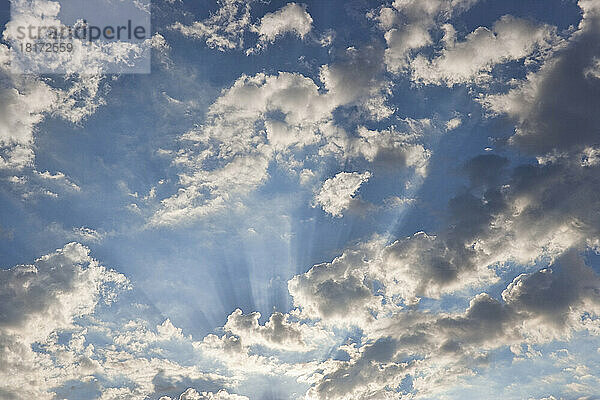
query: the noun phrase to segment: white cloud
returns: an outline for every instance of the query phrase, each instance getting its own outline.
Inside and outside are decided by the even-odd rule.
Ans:
[[[77,227],[73,229],[73,234],[79,238],[77,239],[87,242],[98,242],[102,240],[106,235],[91,228],[85,227]]]
[[[0,158],[0,168],[20,169],[33,165],[34,155],[32,148],[34,127],[43,120],[44,114],[51,111],[58,99],[57,93],[45,83],[38,79],[23,79],[10,73],[9,48],[4,45],[0,45],[0,74],[7,84],[0,89],[0,146],[1,151]]]
[[[340,107],[356,107],[371,115],[370,99],[385,98],[388,84],[382,75],[381,52],[369,47],[362,50],[349,48],[340,61],[331,65],[322,66],[320,76],[324,91],[311,79],[297,73],[281,72],[277,75],[257,74],[253,76],[243,75],[210,106],[203,125],[182,135],[181,142],[185,147],[174,156],[173,165],[183,170],[179,175],[180,188],[177,194],[162,200],[160,208],[149,221],[151,225],[174,224],[213,214],[253,191],[268,179],[268,167],[273,161],[280,162],[285,158],[279,156],[294,154],[307,148],[320,156],[333,158],[360,157],[372,161],[380,156],[398,167],[414,167],[418,173],[424,173],[429,153],[418,142],[419,130],[414,128],[412,134],[398,135],[391,129],[387,132],[367,131],[360,127],[361,138],[355,139],[333,124],[333,112]],[[293,171],[305,170],[302,158],[289,165]],[[423,123],[423,129],[431,129]]]
[[[73,317],[92,313],[101,293],[101,287],[110,283],[123,287],[127,287],[127,279],[122,275],[98,265],[96,261],[89,257],[89,250],[78,243],[71,243],[54,253],[40,258],[32,265],[21,265],[2,272],[1,291],[4,298],[2,305],[3,312],[2,329],[4,334],[16,335],[23,340],[29,343],[46,336],[56,329],[64,329],[71,326]],[[106,291],[107,296],[111,293]],[[111,297],[106,298],[109,302]]]
[[[219,6],[218,10],[207,18],[201,21],[197,21],[190,25],[185,25],[180,22],[173,24],[171,28],[179,31],[185,36],[205,41],[210,48],[215,48],[221,51],[236,49],[241,49],[243,46],[244,32],[250,27],[250,7],[251,1],[241,0],[219,0],[217,4]]]
[[[305,168],[300,171],[299,176],[299,180],[302,185],[308,184],[309,182],[315,178],[315,174],[312,170],[308,169]]]
[[[398,132],[395,127],[380,131],[374,130],[370,130],[360,125],[357,130],[358,137],[349,140],[346,152],[351,155],[360,156],[368,161],[378,164],[393,165],[397,166],[399,165],[413,168],[417,174],[423,177],[426,175],[426,170],[431,153],[423,145],[419,143],[420,137],[425,131],[433,129],[432,128],[429,120],[413,121],[409,120],[407,123],[409,129],[408,132]]]
[[[79,192],[82,189],[78,185],[70,180],[64,173],[60,172],[53,174],[48,171],[43,172],[35,171],[33,173],[43,180],[51,182],[55,182],[73,191]]]
[[[431,60],[420,54],[410,61],[410,68],[412,72],[412,79],[418,82],[426,84],[444,84],[448,86],[464,83],[475,83],[484,81],[489,79],[492,68],[498,64],[527,57],[536,50],[547,50],[552,44],[555,33],[555,28],[545,25],[538,25],[532,22],[506,15],[495,22],[491,30],[483,27],[478,28],[467,35],[464,41],[460,42],[456,41],[454,28],[450,24],[445,25],[444,49]]]
[[[382,55],[381,49],[371,46],[363,48],[349,47],[341,54],[340,61],[330,64],[321,66],[319,77],[324,86],[328,91],[328,96],[332,98],[335,106],[359,104],[366,113],[368,118],[377,120],[387,118],[395,111],[384,103],[390,92],[391,83],[383,76]]]
[[[453,130],[459,127],[462,123],[462,119],[457,117],[451,119],[446,122],[446,130],[449,131]]]
[[[370,281],[367,275],[369,271],[369,264],[378,257],[384,242],[378,238],[370,242],[363,243],[346,251],[330,263],[317,264],[304,274],[297,275],[288,282],[288,289],[294,300],[294,305],[301,310],[301,315],[308,318],[322,320],[327,323],[363,326],[373,321],[373,317],[381,307],[382,298],[373,294],[370,285]]]
[[[24,57],[13,57],[11,61],[11,70],[18,74],[53,73],[69,75],[98,75],[106,71],[108,67],[118,72],[123,71],[138,70],[140,60],[149,59],[152,39],[136,43],[121,41],[104,42],[98,41],[88,41],[84,39],[72,38],[69,42],[72,46],[72,50],[64,52],[30,52]],[[15,46],[22,41],[18,39],[20,27],[26,26],[51,27],[66,27],[60,19],[60,3],[48,0],[40,0],[32,2],[27,0],[16,0],[11,3],[11,19],[6,24],[2,37],[8,42],[14,42]],[[140,11],[144,13],[142,18],[148,17],[149,10],[145,9],[141,2],[137,2]],[[84,80],[82,84],[91,83]],[[111,5],[108,1],[104,6]]]
[[[249,32],[259,35],[256,45],[247,49],[246,54],[253,54],[286,34],[291,33],[302,39],[312,30],[312,18],[306,9],[305,5],[291,2],[276,11],[265,14],[257,23],[252,25],[250,11],[253,0],[248,1],[242,0],[219,0],[217,4],[219,8],[207,18],[201,21],[196,21],[188,26],[178,21],[172,24],[170,28],[178,31],[187,37],[204,41],[208,47],[221,51],[240,50],[244,48],[244,35]]]
[[[238,309],[228,316],[227,321],[223,328],[226,331],[240,338],[243,344],[247,346],[254,345],[260,345],[281,350],[297,352],[305,352],[313,350],[319,345],[322,346],[326,343],[330,333],[324,331],[317,327],[312,327],[305,323],[295,322],[289,320],[289,316],[280,312],[274,312],[263,326],[259,324],[260,313],[256,312],[245,315]]]
[[[34,342],[47,343],[56,331],[74,329],[74,319],[92,313],[101,298],[108,302],[113,300],[117,290],[128,286],[128,281],[124,276],[101,266],[89,256],[89,250],[76,243],[71,243],[51,254],[40,258],[32,265],[21,265],[0,272],[0,295],[2,299],[0,307],[0,336],[4,349],[0,356],[2,360],[0,371],[0,388],[8,396],[13,396],[18,399],[27,398],[48,399],[52,397],[47,391],[72,377],[75,369],[82,368],[85,375],[87,366],[93,369],[93,361],[88,363],[85,359],[75,360],[64,359],[60,362],[71,365],[63,371],[52,368],[53,361],[50,354],[34,352],[31,347]]]
[[[257,44],[257,48],[263,48],[269,43],[273,43],[277,38],[289,33],[296,35],[303,40],[307,34],[312,30],[312,18],[306,9],[305,5],[292,2],[274,12],[268,13],[262,17],[257,25],[253,26],[252,30],[259,35],[259,40]]]
[[[332,178],[326,180],[323,184],[320,190],[315,196],[315,202],[322,207],[324,211],[335,217],[342,217],[344,210],[348,209],[355,198],[355,194],[363,183],[367,182],[371,175],[369,171],[362,173],[355,172],[349,173],[345,172],[341,172],[337,174]]]
[[[191,358],[208,360],[209,353],[203,353],[190,336],[186,336],[168,319],[154,327],[146,319],[138,304],[127,304],[131,309],[124,308],[117,297],[131,287],[125,276],[103,267],[90,257],[88,248],[76,243],[70,243],[55,252],[39,258],[33,265],[20,265],[0,272],[0,341],[3,349],[0,353],[0,393],[2,397],[18,400],[32,398],[50,400],[64,393],[70,396],[81,390],[98,392],[101,400],[157,398],[163,394],[180,393],[188,387],[187,395],[194,395],[194,387],[211,390],[200,394],[200,399],[247,399],[221,389],[232,386],[233,380],[216,372],[206,372],[184,361]],[[131,320],[116,318],[107,320],[105,311],[109,307],[121,307],[118,312],[134,316]],[[239,358],[249,357],[240,347]]]
[[[385,52],[385,62],[389,71],[396,73],[403,71],[407,66],[412,52],[432,44],[432,38],[430,32],[440,20],[445,21],[455,14],[462,12],[472,6],[478,0],[395,0],[391,7],[383,6],[369,12],[368,16],[377,22],[380,29],[384,31],[384,35],[387,45]]]

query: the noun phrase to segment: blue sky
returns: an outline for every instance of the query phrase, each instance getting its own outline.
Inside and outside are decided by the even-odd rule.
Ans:
[[[140,45],[152,48],[152,73],[140,74],[14,75],[9,66],[10,24],[6,27],[0,60],[0,335],[0,398],[13,399],[466,399],[597,399],[600,379],[599,183],[598,108],[600,101],[600,4],[597,0],[501,1],[487,0],[305,1],[154,1],[152,5],[152,37]],[[31,13],[41,13],[52,1],[41,0],[31,6]],[[9,3],[2,3],[2,23],[10,21]]]

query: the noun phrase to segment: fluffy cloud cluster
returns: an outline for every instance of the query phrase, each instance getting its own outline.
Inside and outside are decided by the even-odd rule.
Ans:
[[[263,326],[259,324],[260,313],[256,312],[245,315],[238,309],[229,315],[226,323],[223,328],[227,332],[232,335],[239,337],[246,346],[258,345],[281,350],[305,352],[310,350],[314,350],[318,345],[322,346],[330,338],[328,333],[315,326],[310,326],[305,323],[290,321],[290,316],[279,312],[274,312]]]
[[[306,10],[306,6],[297,4],[292,2],[286,5],[280,9],[272,13],[268,13],[261,18],[260,21],[253,29],[259,36],[259,42],[256,46],[260,47],[273,42],[279,37],[288,33],[292,33],[303,39],[312,29],[312,18]]]
[[[594,73],[600,53],[600,45],[597,40],[600,21],[600,5],[594,1],[580,1],[579,3],[584,13],[577,31],[573,33],[567,44],[557,50],[539,71],[530,74],[514,88],[505,93],[484,96],[481,101],[492,113],[509,115],[516,123],[516,134],[510,139],[513,143],[533,154],[556,152],[582,151],[586,147],[597,145],[598,112],[599,100],[597,94],[600,84],[600,80]]]
[[[322,207],[324,211],[335,217],[341,217],[343,211],[350,207],[356,193],[361,185],[367,181],[372,175],[367,171],[361,174],[357,172],[348,173],[346,172],[340,172],[332,178],[326,180],[323,184],[320,190],[315,196],[315,202]]]
[[[247,397],[234,394],[231,394],[224,390],[220,390],[220,391],[216,393],[210,392],[204,392],[200,393],[193,388],[189,388],[179,396],[177,400],[247,400]],[[171,397],[165,396],[158,400],[171,400]]]
[[[247,49],[246,53],[251,54],[273,42],[278,38],[288,33],[292,33],[302,39],[312,30],[312,18],[305,8],[307,6],[291,2],[276,11],[265,14],[256,24],[252,24],[250,14],[252,1],[238,0],[218,0],[218,10],[202,21],[195,21],[190,26],[177,21],[170,27],[187,37],[204,41],[209,47],[222,51],[244,49],[244,34],[251,32],[259,36],[255,47]]]
[[[180,22],[173,24],[172,28],[181,32],[184,36],[199,39],[205,41],[210,48],[215,48],[221,51],[243,48],[243,39],[244,33],[250,26],[250,2],[243,0],[218,0],[218,11],[202,21],[197,21],[190,25],[185,25]]]
[[[5,83],[0,90],[0,96],[2,100],[0,110],[0,168],[18,170],[33,166],[35,157],[33,149],[35,128],[47,115],[54,115],[76,123],[94,112],[101,102],[98,96],[100,77],[90,77],[86,79],[75,78],[71,80],[71,86],[61,89],[53,87],[43,80],[24,76],[11,73],[9,48],[4,45],[0,45],[0,77]]]
[[[26,52],[22,54],[18,52],[13,53],[11,69],[14,73],[25,74],[52,73],[69,75],[74,74],[97,75],[111,70],[111,72],[139,72],[145,69],[145,60],[149,60],[152,43],[152,38],[136,43],[124,41],[92,41],[76,38],[72,38],[69,43],[73,46],[71,51],[61,52]],[[3,34],[4,40],[16,47],[21,44],[19,28],[26,27],[59,27],[67,29],[60,17],[61,6],[59,2],[48,0],[42,0],[33,2],[25,0],[15,0],[11,5],[11,19],[6,24]],[[150,19],[148,4],[142,1],[135,3],[138,18]],[[99,7],[106,6],[118,7],[106,1],[105,5],[98,3]]]
[[[0,272],[0,295],[2,299],[0,310],[0,339],[2,343],[0,376],[2,376],[0,391],[8,398],[24,399],[29,398],[49,399],[53,396],[46,391],[78,376],[77,370],[89,371],[94,368],[94,362],[87,357],[83,348],[81,356],[75,359],[69,357],[59,358],[53,361],[52,354],[34,352],[32,346],[35,342],[49,344],[52,334],[58,331],[73,329],[75,319],[92,313],[101,298],[108,302],[112,301],[117,290],[128,286],[127,279],[122,275],[104,268],[89,256],[87,248],[72,242],[56,252],[40,258],[33,265],[21,265]],[[50,367],[55,363],[59,364],[54,368]]]
[[[377,256],[378,250],[382,244],[381,240],[363,244],[354,249],[349,249],[330,263],[324,263],[313,266],[310,270],[291,279],[288,284],[289,291],[294,300],[294,304],[301,309],[302,315],[308,318],[322,320],[328,323],[353,324],[359,326],[373,321],[373,316],[381,307],[381,297],[373,294],[371,282],[367,277],[368,269],[372,259]]]
[[[385,53],[385,60],[388,70],[399,73],[407,67],[410,59],[411,53],[433,43],[430,30],[435,27],[439,20],[447,20],[451,17],[471,7],[478,0],[395,0],[391,6],[384,6],[370,12],[368,16],[377,22],[380,29],[385,32],[384,36],[387,46]]]
[[[555,32],[555,28],[545,25],[537,25],[529,21],[509,16],[505,16],[496,21],[492,29],[480,27],[467,35],[464,41],[457,42],[455,29],[449,24],[444,25],[445,35],[443,39],[444,47],[440,54],[430,61],[424,55],[417,55],[410,63],[413,79],[423,84],[445,84],[449,86],[464,83],[486,81],[489,77],[489,73],[496,64],[505,63],[512,60],[518,60],[528,56],[536,50],[547,50],[552,43]]]
[[[0,396],[14,400],[29,399],[77,398],[83,392],[102,400],[161,398],[232,400],[249,399],[244,396],[232,394],[231,389],[248,369],[249,364],[254,363],[258,372],[278,369],[267,357],[248,355],[249,346],[260,345],[291,350],[305,350],[305,343],[313,343],[317,336],[329,340],[327,334],[320,334],[318,329],[287,321],[288,317],[276,312],[265,325],[259,325],[257,313],[246,316],[237,311],[231,315],[225,328],[229,333],[221,338],[211,335],[197,343],[167,320],[155,327],[148,321],[144,306],[135,302],[128,305],[120,300],[131,287],[127,278],[118,272],[106,269],[90,256],[87,248],[77,243],[70,243],[53,253],[43,256],[30,265],[19,265],[0,273]],[[234,376],[225,376],[217,372],[223,370],[222,365],[231,366]],[[110,310],[117,307],[119,318]]]
[[[321,67],[320,77],[323,88],[309,78],[297,73],[280,72],[276,75],[258,74],[254,76],[243,75],[210,106],[204,124],[198,129],[185,133],[181,138],[187,147],[175,155],[174,164],[184,170],[180,175],[180,188],[177,194],[163,200],[160,208],[151,220],[152,225],[170,224],[211,214],[263,184],[268,177],[268,168],[271,162],[293,157],[296,152],[309,150],[321,156],[342,159],[349,157],[360,157],[369,161],[384,159],[398,167],[410,167],[423,174],[429,154],[419,142],[418,131],[424,124],[414,128],[412,133],[401,133],[392,129],[380,133],[359,127],[359,136],[353,136],[334,123],[333,112],[340,107],[354,107],[374,119],[381,117],[381,113],[390,114],[384,107],[374,107],[372,100],[377,98],[382,105],[386,95],[387,82],[381,75],[381,52],[369,47],[363,50],[349,49],[340,62]],[[294,168],[302,169],[302,160],[296,160]]]
[[[426,176],[428,161],[432,153],[420,143],[420,137],[433,128],[430,120],[425,119],[419,121],[407,120],[411,133],[402,133],[393,127],[383,130],[370,130],[362,126],[357,127],[357,136],[348,142],[347,147],[347,152],[354,156],[359,156],[376,165],[389,166],[398,164],[413,168],[418,175],[422,177]]]
[[[0,167],[20,169],[33,164],[34,154],[32,148],[34,126],[43,119],[43,113],[50,110],[53,106],[53,92],[45,83],[33,81],[35,82],[15,82],[20,88],[13,86],[1,89],[2,107],[0,111],[0,145],[2,149],[2,154],[0,160]],[[0,49],[2,76],[10,80],[9,52],[8,48],[3,45]]]
[[[475,4],[476,0],[455,1],[439,0],[418,1],[396,0],[389,6],[383,6],[369,12],[368,17],[375,21],[384,34],[387,45],[385,52],[385,61],[388,70],[394,73],[408,72],[412,80],[421,84],[453,86],[457,84],[482,83],[489,80],[494,66],[512,61],[525,60],[526,65],[539,61],[560,44],[554,27],[506,15],[497,20],[491,29],[480,27],[467,34],[464,40],[458,40],[455,28],[449,21]],[[433,38],[439,34],[441,37],[438,43]],[[434,48],[433,56],[427,50]]]

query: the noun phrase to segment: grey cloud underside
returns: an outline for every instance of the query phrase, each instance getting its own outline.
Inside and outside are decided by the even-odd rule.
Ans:
[[[584,17],[580,24],[578,31],[573,34],[568,43],[556,52],[537,73],[531,75],[516,88],[503,95],[492,95],[482,101],[493,111],[507,115],[517,122],[517,132],[511,139],[513,143],[528,152],[535,154],[546,153],[554,151],[560,152],[581,151],[584,147],[598,144],[600,122],[597,111],[600,106],[600,80],[597,72],[600,53],[600,45],[598,39],[600,32],[600,11],[596,2],[580,2],[584,10]]]
[[[397,287],[407,301],[413,301],[422,296],[433,297],[452,292],[466,285],[474,285],[495,281],[494,273],[488,266],[509,260],[529,264],[541,257],[555,257],[571,247],[581,248],[598,241],[600,198],[598,194],[598,167],[583,166],[565,161],[544,165],[525,165],[515,168],[510,176],[503,178],[500,166],[508,164],[506,160],[494,155],[483,155],[470,161],[465,165],[473,184],[472,189],[451,200],[448,206],[447,228],[435,235],[422,233],[384,245],[377,241],[372,242],[356,261],[337,260],[333,263],[317,266],[301,277],[294,278],[291,289],[303,292],[309,291],[317,298],[326,296],[319,308],[325,313],[334,313],[337,308],[335,299],[340,297],[340,305],[352,308],[352,302],[344,296],[362,301],[362,297],[370,298],[368,286],[364,286],[362,276]],[[373,257],[375,261],[368,261],[367,255]],[[342,308],[340,316],[349,310]],[[313,284],[299,284],[305,280]]]
[[[584,329],[581,323],[581,316],[585,313],[597,313],[600,305],[600,277],[579,258],[576,252],[567,252],[550,268],[518,276],[504,291],[501,300],[495,299],[484,293],[475,296],[463,314],[433,314],[407,310],[401,311],[389,318],[381,318],[369,336],[371,341],[359,349],[355,349],[350,361],[338,362],[309,392],[320,398],[328,399],[345,398],[379,398],[392,387],[397,387],[408,376],[413,376],[413,386],[421,396],[435,395],[443,392],[443,386],[450,384],[455,378],[473,373],[471,369],[485,367],[488,363],[487,352],[500,347],[525,342],[536,343],[568,337],[572,330]]]

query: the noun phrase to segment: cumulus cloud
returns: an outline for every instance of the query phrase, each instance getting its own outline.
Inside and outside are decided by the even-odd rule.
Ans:
[[[273,12],[266,13],[261,19],[253,25],[250,14],[252,1],[238,0],[218,0],[218,9],[207,18],[201,21],[196,21],[188,26],[178,21],[171,25],[171,29],[177,30],[186,37],[204,41],[208,47],[221,51],[240,50],[244,48],[244,35],[249,32],[254,33],[259,36],[256,45],[247,49],[246,54],[252,54],[278,39],[286,34],[291,33],[302,39],[312,30],[312,18],[308,12],[305,5],[292,2]]]
[[[368,16],[377,22],[380,29],[384,31],[384,36],[387,46],[385,53],[385,62],[389,71],[396,73],[400,72],[407,67],[410,59],[411,53],[432,43],[431,31],[440,20],[447,20],[452,16],[469,8],[478,0],[429,0],[425,1],[413,0],[395,0],[391,6],[383,6],[369,12]]]
[[[11,70],[18,74],[36,74],[43,73],[96,75],[106,72],[110,67],[113,71],[122,72],[139,71],[145,69],[144,61],[149,59],[153,39],[148,39],[137,43],[122,41],[90,41],[75,37],[69,42],[72,46],[72,51],[62,52],[30,52],[23,56],[14,56],[11,61]],[[11,5],[11,18],[6,24],[3,34],[4,40],[16,46],[22,41],[15,39],[20,36],[18,28],[23,26],[54,27],[67,27],[60,19],[60,3],[48,0],[42,0],[33,2],[25,0],[15,0]],[[149,22],[149,13],[148,4],[137,3],[138,18],[144,18]],[[116,6],[107,2],[99,6]]]
[[[349,208],[355,199],[355,194],[363,183],[367,182],[371,175],[371,173],[367,171],[363,173],[354,172],[350,173],[345,172],[341,172],[337,174],[332,178],[326,180],[323,184],[320,190],[315,196],[315,202],[322,207],[324,211],[335,217],[343,217],[343,211]]]
[[[127,279],[122,275],[99,266],[89,255],[89,250],[76,243],[71,243],[54,253],[40,258],[32,265],[20,265],[8,270],[2,271],[2,283],[1,292],[3,297],[2,308],[2,331],[6,334],[14,334],[30,342],[48,335],[55,329],[70,327],[74,317],[91,313],[98,301],[101,287],[110,283],[122,287],[127,285]]]
[[[369,271],[369,264],[377,257],[384,242],[380,238],[367,243],[362,243],[355,248],[349,249],[330,263],[317,264],[304,274],[297,275],[288,282],[288,289],[294,300],[294,305],[300,308],[303,315],[309,318],[322,320],[328,323],[339,324],[351,324],[362,325],[373,320],[374,311],[381,309],[382,298],[372,293],[371,281],[367,275]]]
[[[558,272],[552,268],[544,269],[533,273],[520,275],[513,280],[502,294],[502,298],[519,316],[524,318],[524,329],[528,335],[545,339],[555,336],[562,337],[571,330],[582,326],[581,315],[587,312],[599,315],[599,308],[600,277],[580,259],[574,250],[566,253],[557,260]]]
[[[370,130],[362,126],[358,127],[356,137],[349,140],[347,147],[347,153],[357,156],[361,156],[367,160],[378,165],[390,166],[391,165],[402,165],[413,168],[421,176],[425,176],[428,162],[431,152],[420,143],[420,137],[425,131],[433,129],[429,120],[422,120],[420,121],[408,121],[409,128],[409,132],[400,132],[394,127],[384,130]]]
[[[444,41],[444,49],[430,61],[424,55],[418,55],[410,61],[410,68],[412,72],[412,79],[425,84],[445,84],[449,86],[462,83],[482,82],[489,79],[491,70],[495,65],[513,60],[518,60],[526,57],[536,50],[546,50],[552,43],[552,39],[555,35],[555,28],[545,25],[538,25],[532,22],[506,15],[495,22],[491,30],[483,27],[478,28],[466,36],[465,41],[456,42],[456,33],[451,25],[447,24],[443,26],[445,32]]]
[[[322,66],[320,76],[322,87],[309,78],[297,73],[280,72],[276,76],[260,73],[253,76],[243,75],[210,106],[203,125],[182,135],[181,141],[186,147],[178,152],[173,161],[174,166],[181,168],[179,192],[170,197],[162,200],[160,208],[151,219],[151,225],[173,224],[212,214],[225,208],[227,204],[248,194],[267,180],[269,164],[284,156],[308,149],[322,157],[338,158],[359,157],[372,161],[379,158],[386,159],[399,167],[411,167],[423,174],[429,154],[419,142],[419,127],[406,134],[398,134],[393,130],[378,132],[359,128],[360,138],[353,138],[343,129],[334,124],[333,112],[340,107],[353,107],[361,109],[369,115],[375,110],[375,114],[387,113],[380,107],[374,109],[370,99],[386,97],[387,82],[383,76],[380,61],[382,52],[368,46],[363,51],[351,47],[337,63]],[[294,166],[299,169],[305,169],[301,158]],[[427,130],[426,124],[419,124]]]
[[[453,130],[459,127],[462,123],[462,119],[457,117],[451,119],[446,122],[446,130],[449,131]]]
[[[13,84],[0,90],[0,98],[2,99],[0,111],[0,144],[2,152],[0,160],[0,167],[20,169],[33,165],[34,154],[32,149],[34,128],[44,117],[44,113],[50,111],[54,106],[56,94],[49,86],[38,80],[28,81],[17,79],[10,73],[9,58],[9,48],[3,44],[0,48],[0,73],[7,82],[14,82]]]
[[[312,30],[312,18],[308,12],[305,5],[292,2],[274,12],[265,14],[260,20],[260,22],[251,29],[259,35],[257,48],[261,48],[274,41],[279,37],[289,33],[293,34],[302,39]]]
[[[289,351],[304,352],[315,349],[317,344],[322,345],[326,342],[329,334],[317,327],[312,327],[305,323],[296,322],[290,321],[290,316],[279,312],[274,312],[263,326],[259,324],[260,313],[256,312],[245,315],[238,309],[229,315],[226,323],[223,328],[227,332],[240,338],[244,345],[260,345],[276,349]]]
[[[71,243],[53,253],[40,258],[31,265],[21,265],[0,272],[0,295],[2,299],[0,310],[0,339],[3,343],[3,350],[0,355],[2,360],[0,369],[1,381],[1,391],[11,398],[31,398],[48,399],[53,397],[47,391],[70,378],[78,365],[83,369],[93,368],[93,362],[85,358],[76,360],[63,371],[47,367],[53,364],[51,354],[34,352],[31,347],[35,342],[45,342],[54,332],[74,328],[74,319],[92,313],[102,297],[107,303],[114,299],[115,291],[129,286],[127,279],[117,272],[105,269],[89,256],[89,250],[76,243]],[[69,365],[70,360],[60,361]]]
[[[91,228],[85,227],[76,227],[72,229],[72,233],[80,240],[87,242],[98,242],[102,240],[106,235],[106,234],[97,231]]]
[[[329,96],[333,97],[338,105],[351,105],[361,101],[361,107],[370,119],[379,120],[386,118],[393,114],[394,110],[386,104],[385,99],[390,93],[391,83],[383,75],[383,67],[381,63],[383,55],[381,49],[374,46],[368,46],[363,48],[349,47],[342,53],[337,62],[322,66],[320,70],[320,79],[324,86],[329,91]]]
[[[281,313],[274,313],[263,327],[259,323],[260,313],[256,312],[247,315],[243,315],[242,310],[238,309],[230,314],[224,327],[225,330],[230,332],[235,335],[247,338],[247,340],[258,344],[278,346],[278,347],[301,348],[305,345],[303,340],[301,331],[295,326],[286,321],[286,317]]]
[[[186,366],[190,357],[210,357],[201,353],[200,346],[167,319],[156,327],[146,320],[140,304],[133,303],[133,309],[119,308],[125,319],[105,319],[102,309],[124,306],[118,300],[131,286],[126,276],[102,266],[89,255],[89,249],[77,243],[70,243],[55,252],[39,258],[32,265],[20,265],[0,272],[0,344],[0,394],[3,398],[20,399],[49,399],[72,396],[80,391],[98,392],[98,398],[104,400],[156,398],[184,392],[183,398],[218,399],[248,399],[222,389],[232,385],[232,379],[212,371],[205,372],[196,366]],[[276,315],[273,319],[275,329],[279,328]],[[240,351],[239,358],[248,357],[244,351]],[[206,392],[197,392],[195,388],[203,388]]]
[[[503,301],[495,299],[485,292],[472,297],[466,311],[457,313],[425,313],[408,310],[400,310],[390,314],[380,314],[367,330],[370,341],[362,346],[343,346],[351,359],[330,364],[308,392],[312,397],[326,399],[379,398],[396,394],[406,376],[411,376],[413,393],[420,397],[439,395],[461,379],[474,373],[472,368],[485,366],[488,351],[517,343],[541,343],[556,339],[569,337],[574,330],[586,330],[580,318],[587,313],[598,313],[598,275],[585,265],[574,251],[557,260],[558,275],[546,269],[517,277],[502,294]],[[552,303],[547,296],[560,296],[558,312],[551,313]]]
[[[250,12],[251,2],[243,0],[219,0],[217,4],[219,7],[217,11],[204,20],[195,22],[190,25],[185,25],[180,22],[174,23],[171,28],[179,31],[185,36],[205,41],[210,48],[215,48],[221,51],[243,48],[244,32],[250,27]]]
[[[482,96],[481,103],[494,114],[505,114],[516,122],[516,133],[510,141],[531,153],[547,153],[555,150],[559,152],[577,150],[596,143],[598,120],[597,110],[599,106],[597,93],[600,86],[600,80],[591,72],[600,53],[600,46],[597,40],[599,32],[600,11],[596,1],[580,1],[579,4],[583,11],[583,17],[576,32],[572,34],[567,43],[556,51],[544,64],[539,71],[531,73],[514,88],[505,93]]]

